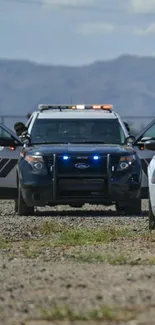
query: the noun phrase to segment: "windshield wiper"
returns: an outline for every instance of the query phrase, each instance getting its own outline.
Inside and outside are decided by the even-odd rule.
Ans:
[[[36,146],[39,145],[47,145],[52,144],[50,145],[63,144],[69,144],[65,142],[54,142],[50,141],[52,142],[41,142],[33,143],[31,144]]]
[[[105,144],[105,142],[101,141],[80,141],[76,142],[72,141],[74,142],[69,142],[69,144]]]
[[[31,143],[33,145],[46,145],[50,144],[53,145],[60,144],[58,145],[63,144],[67,144],[65,145],[72,144],[105,144],[105,142],[101,141],[74,141],[58,142],[54,142],[50,141],[52,142],[45,142]]]

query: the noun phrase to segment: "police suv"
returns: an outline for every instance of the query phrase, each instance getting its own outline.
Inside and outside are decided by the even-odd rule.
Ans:
[[[86,203],[108,205],[115,204],[118,213],[123,212],[130,214],[141,214],[141,163],[132,145],[134,137],[130,136],[125,125],[118,115],[114,112],[111,105],[39,105],[39,110],[32,114],[26,126],[22,123],[17,123],[15,128],[18,135],[14,139],[14,143],[8,142],[8,151],[11,156],[16,152],[18,157],[20,149],[20,155],[15,172],[14,167],[12,170],[12,178],[10,178],[10,183],[6,184],[7,191],[10,184],[18,192],[15,198],[15,210],[18,215],[33,215],[34,211],[34,207],[40,206],[64,204],[79,207]],[[16,184],[11,182],[16,180]]]

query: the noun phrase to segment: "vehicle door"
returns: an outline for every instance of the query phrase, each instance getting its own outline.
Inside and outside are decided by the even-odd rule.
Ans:
[[[13,189],[17,187],[16,182],[16,166],[22,146],[22,142],[21,141],[16,134],[4,125],[0,123],[0,200],[3,196],[7,198],[7,193],[9,193],[9,189]],[[6,194],[3,193],[5,192]]]
[[[155,140],[155,119],[145,127],[138,135],[134,144],[134,147],[141,160],[142,168],[142,198],[148,198],[148,178],[147,169],[150,162],[155,154],[153,151],[147,150],[145,149],[144,145],[146,140],[152,138],[154,138]]]

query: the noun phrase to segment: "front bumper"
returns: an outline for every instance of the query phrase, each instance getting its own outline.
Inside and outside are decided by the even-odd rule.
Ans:
[[[87,179],[85,180],[82,179],[81,181],[77,180],[72,180],[71,182],[68,180],[61,182],[62,183],[53,181],[53,182],[47,185],[25,185],[21,184],[21,189],[23,197],[25,201],[28,206],[43,206],[47,205],[70,204],[83,204],[87,203],[92,204],[100,204],[109,205],[118,202],[126,202],[129,200],[135,199],[140,197],[141,188],[141,184],[133,181],[131,182],[125,183],[112,179],[110,183],[105,185],[103,180],[97,180],[93,179],[93,181]]]
[[[59,164],[59,160],[54,154],[54,159],[47,172],[45,167],[44,173],[40,173],[34,172],[30,166],[23,161],[20,169],[18,169],[19,179],[21,189],[24,200],[28,206],[39,206],[65,204],[83,204],[87,203],[92,204],[98,204],[109,205],[118,202],[128,202],[128,200],[139,198],[141,191],[141,169],[139,165],[135,163],[126,170],[117,172],[112,172],[112,164],[110,154],[103,158],[103,162],[105,158],[105,162],[103,165],[102,161],[95,165],[93,164],[93,168],[87,171],[76,171],[71,164],[69,169],[66,164]]]

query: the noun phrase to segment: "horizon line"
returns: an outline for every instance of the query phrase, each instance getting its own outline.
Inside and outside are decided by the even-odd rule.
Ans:
[[[71,65],[63,63],[59,63],[55,64],[51,62],[51,63],[44,62],[40,62],[36,61],[26,58],[16,58],[0,57],[0,62],[3,61],[7,61],[18,62],[16,61],[28,63],[40,66],[45,66],[50,67],[48,66],[59,67],[68,67],[75,68],[86,67],[99,63],[104,63],[112,61],[115,61],[122,58],[129,58],[129,57],[141,59],[155,59],[155,55],[142,55],[126,53],[122,54],[120,54],[120,55],[104,59],[100,60],[95,60],[91,62]]]

